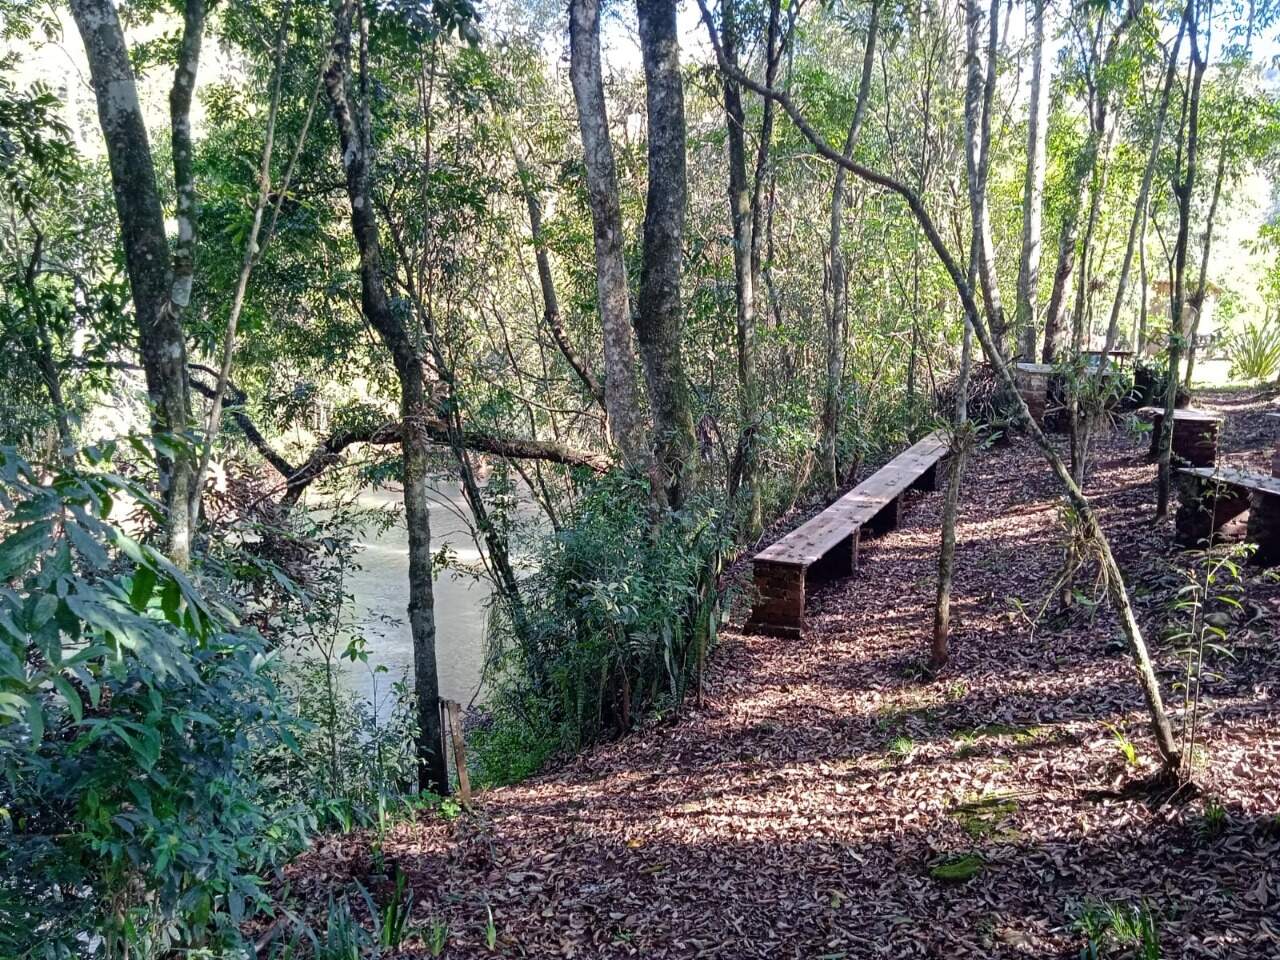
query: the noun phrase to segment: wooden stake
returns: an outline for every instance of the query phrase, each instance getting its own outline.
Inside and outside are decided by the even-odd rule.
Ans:
[[[455,767],[457,773],[459,794],[463,808],[472,811],[471,791],[467,766],[465,741],[463,735],[460,715],[461,707],[458,702],[446,699],[443,703],[447,721],[447,730],[452,742]]]

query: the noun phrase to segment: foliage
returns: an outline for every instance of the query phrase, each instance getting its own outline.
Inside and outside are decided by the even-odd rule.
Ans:
[[[266,897],[259,877],[304,838],[304,822],[283,808],[270,813],[248,762],[254,751],[292,741],[291,722],[281,708],[270,659],[258,634],[239,628],[231,611],[207,599],[194,582],[111,520],[114,507],[129,501],[152,513],[160,508],[136,485],[110,472],[112,446],[85,451],[89,469],[63,468],[46,479],[8,448],[0,458],[0,727],[4,845],[0,855],[0,897],[10,926],[0,931],[5,952],[62,957],[85,931],[95,931],[104,956],[129,953],[128,944],[149,952],[215,937],[235,938],[237,925]]]
[[[646,480],[617,472],[601,479],[584,497],[570,521],[536,556],[537,573],[525,581],[528,626],[522,636],[501,623],[491,636],[488,719],[474,734],[484,780],[499,783],[527,775],[554,753],[575,750],[599,738],[630,729],[643,715],[675,709],[698,679],[720,620],[721,602],[718,579],[727,544],[719,515],[702,506],[651,522]]]
[[[1280,374],[1280,320],[1273,319],[1260,324],[1248,323],[1240,330],[1231,335],[1228,341],[1227,350],[1231,363],[1231,376],[1249,381],[1269,380]]]

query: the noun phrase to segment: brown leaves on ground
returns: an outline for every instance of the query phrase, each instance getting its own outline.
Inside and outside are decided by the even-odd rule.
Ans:
[[[1212,656],[1198,788],[1159,805],[1135,786],[1156,766],[1131,665],[1105,600],[1091,608],[1092,583],[1080,578],[1081,602],[1064,612],[1053,589],[1062,555],[1055,483],[1031,446],[1019,442],[975,456],[965,478],[955,586],[952,665],[935,680],[922,673],[932,623],[941,494],[914,500],[899,530],[865,544],[857,576],[819,588],[809,605],[809,629],[801,643],[727,632],[711,666],[704,706],[591,751],[527,783],[482,794],[477,817],[401,825],[382,841],[383,876],[401,868],[415,891],[414,921],[448,920],[448,957],[840,958],[1076,957],[1084,943],[1072,920],[1084,901],[1150,905],[1166,957],[1280,958],[1280,645],[1280,588],[1274,575],[1248,570],[1244,606],[1229,633],[1234,659]],[[1190,560],[1173,549],[1169,524],[1153,525],[1154,468],[1143,460],[1146,440],[1122,428],[1099,441],[1089,482],[1139,608],[1177,727],[1181,720],[1183,666],[1168,635],[1177,623],[1170,604]],[[314,904],[352,878],[385,890],[371,870],[370,836],[321,843],[291,870],[293,891]],[[1263,400],[1223,394],[1200,402],[1227,413],[1226,460],[1267,471],[1280,424],[1262,419]],[[492,952],[484,942],[489,909],[498,937]]]

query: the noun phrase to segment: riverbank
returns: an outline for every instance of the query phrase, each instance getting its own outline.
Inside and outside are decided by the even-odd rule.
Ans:
[[[1255,958],[1280,955],[1280,819],[1280,645],[1280,584],[1274,574],[1246,569],[1242,607],[1229,628],[1229,657],[1214,655],[1206,693],[1198,786],[1167,802],[1135,788],[1156,765],[1131,667],[1105,604],[1094,607],[1090,582],[1070,612],[1048,606],[1062,558],[1054,482],[1030,445],[1022,441],[973,457],[965,482],[958,536],[952,666],[937,680],[923,676],[935,586],[940,493],[913,501],[899,530],[866,544],[857,576],[822,588],[810,603],[810,631],[798,642],[726,632],[710,668],[702,705],[586,753],[528,782],[480,795],[475,816],[402,823],[380,838],[361,835],[325,840],[290,869],[293,892],[314,905],[359,879],[383,903],[399,870],[415,892],[414,922],[448,926],[446,957],[1074,957],[1111,916],[1148,924],[1167,956]],[[1173,549],[1171,524],[1151,524],[1155,469],[1141,458],[1146,438],[1118,431],[1099,445],[1090,485],[1132,591],[1167,693],[1184,672],[1172,635],[1182,622],[1173,602],[1190,560]],[[1227,413],[1225,460],[1265,470],[1275,438],[1260,416],[1265,397],[1222,393],[1202,398]]]

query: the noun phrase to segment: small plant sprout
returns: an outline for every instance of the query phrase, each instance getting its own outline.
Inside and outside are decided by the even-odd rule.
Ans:
[[[484,931],[485,942],[487,947],[491,951],[495,950],[497,939],[497,933],[496,926],[491,907],[486,903],[486,923]]]
[[[1114,744],[1125,760],[1128,766],[1136,768],[1139,764],[1139,756],[1136,746],[1118,726],[1108,723],[1104,724],[1111,734]]]
[[[449,927],[446,920],[439,918],[432,918],[423,936],[428,951],[432,957],[440,957],[443,953],[448,942]]]

